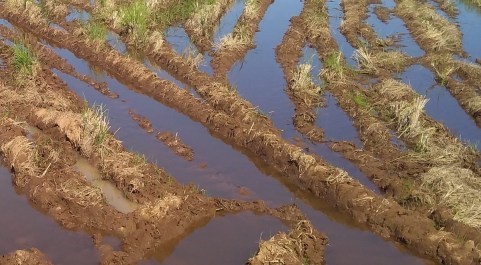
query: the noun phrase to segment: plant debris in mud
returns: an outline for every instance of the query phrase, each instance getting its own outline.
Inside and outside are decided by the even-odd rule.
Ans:
[[[35,248],[27,250],[18,250],[0,257],[0,264],[5,265],[24,265],[22,264],[29,265],[53,265],[53,263],[47,259],[45,255]]]
[[[275,235],[268,240],[259,242],[259,248],[254,257],[250,258],[247,263],[249,265],[259,265],[270,264],[281,265],[286,264],[295,265],[314,264],[324,264],[323,251],[328,242],[326,236],[320,233],[313,228],[309,221],[299,221],[295,228],[290,230],[288,233],[281,232]]]

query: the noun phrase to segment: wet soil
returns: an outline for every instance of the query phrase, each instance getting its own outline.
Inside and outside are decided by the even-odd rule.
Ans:
[[[120,87],[116,92],[126,95],[119,100],[113,98],[106,100],[105,96],[94,96],[110,102],[110,106],[117,106],[119,115],[125,117],[117,120],[120,122],[125,121],[135,133],[135,138],[146,139],[149,131],[178,131],[172,128],[173,121],[164,130],[160,130],[162,121],[153,117],[150,110],[139,111],[139,104],[128,105],[138,92],[147,94],[156,100],[171,107],[174,113],[178,111],[188,117],[189,122],[185,123],[188,128],[193,125],[191,119],[198,123],[193,127],[202,128],[202,134],[210,133],[225,142],[209,140],[207,144],[195,143],[195,137],[191,135],[192,142],[188,145],[204,147],[194,147],[197,156],[191,160],[202,160],[192,166],[188,166],[189,170],[196,168],[198,164],[208,160],[207,166],[197,170],[195,174],[203,171],[212,173],[211,169],[222,168],[222,173],[213,176],[210,182],[220,186],[224,185],[218,181],[224,181],[230,187],[214,188],[217,192],[224,191],[227,196],[234,196],[233,192],[241,196],[256,198],[271,198],[271,203],[276,204],[287,200],[295,194],[296,200],[313,220],[317,228],[322,228],[326,221],[318,221],[325,217],[320,211],[330,212],[328,216],[332,218],[340,213],[342,217],[334,221],[350,225],[353,219],[356,224],[356,230],[353,234],[346,232],[346,225],[340,225],[339,234],[330,232],[329,236],[333,237],[333,242],[341,242],[342,235],[347,234],[350,241],[359,234],[358,228],[369,229],[368,238],[373,239],[383,250],[394,249],[393,252],[383,251],[383,254],[392,253],[392,257],[403,257],[410,261],[417,260],[411,256],[400,254],[398,249],[387,247],[385,242],[378,237],[371,234],[373,232],[385,238],[399,242],[419,254],[427,256],[440,263],[459,264],[475,264],[479,258],[479,252],[473,242],[465,240],[476,237],[475,231],[467,237],[460,236],[468,230],[461,225],[451,222],[452,218],[449,213],[441,212],[428,218],[423,210],[411,211],[405,204],[398,205],[391,197],[399,201],[397,189],[403,185],[402,181],[398,181],[402,175],[416,176],[427,168],[412,165],[401,159],[406,154],[391,143],[392,135],[387,126],[369,110],[353,103],[353,95],[370,99],[375,97],[370,91],[364,92],[363,87],[355,84],[353,80],[341,85],[330,85],[328,89],[330,93],[326,97],[332,96],[336,98],[336,103],[340,105],[347,115],[343,118],[339,115],[344,122],[350,118],[359,132],[359,136],[350,137],[352,142],[341,142],[331,141],[327,144],[332,150],[336,150],[355,163],[354,169],[349,171],[349,175],[343,171],[331,166],[333,162],[324,157],[333,156],[330,152],[319,152],[327,145],[314,145],[301,137],[295,132],[294,125],[291,120],[296,107],[303,106],[298,104],[299,100],[291,100],[282,89],[288,87],[288,82],[268,83],[256,91],[257,93],[272,90],[270,99],[262,98],[262,94],[251,97],[243,93],[248,85],[239,85],[239,92],[248,99],[244,101],[240,95],[226,98],[228,90],[222,90],[229,85],[222,77],[207,77],[188,69],[171,49],[167,45],[166,54],[168,59],[156,57],[159,64],[165,66],[169,72],[181,73],[181,80],[197,87],[199,83],[212,84],[212,80],[219,83],[215,85],[204,86],[197,90],[203,100],[178,87],[174,84],[160,79],[154,76],[149,67],[128,58],[123,57],[108,49],[98,50],[92,45],[81,40],[82,37],[64,34],[48,29],[41,25],[31,23],[20,15],[9,13],[3,10],[1,14],[16,25],[29,30],[35,29],[36,35],[64,48],[74,51],[76,55],[105,70],[124,83],[128,84],[128,89],[108,76],[105,88],[116,90],[115,86]],[[143,177],[122,175],[120,171],[115,171],[115,164],[108,164],[101,155],[95,155],[89,158],[91,164],[99,169],[105,179],[113,183],[128,199],[145,205],[144,211],[138,211],[126,216],[121,216],[109,205],[89,206],[88,210],[93,216],[91,223],[87,223],[82,217],[76,220],[70,216],[66,216],[50,213],[66,227],[76,229],[86,230],[94,234],[96,245],[104,263],[123,260],[129,262],[141,260],[152,254],[154,249],[162,249],[168,254],[161,254],[159,259],[164,260],[176,246],[185,242],[192,232],[208,223],[218,210],[230,212],[252,209],[259,213],[267,213],[279,217],[279,212],[267,209],[257,204],[253,204],[219,200],[213,200],[205,195],[211,188],[205,189],[195,185],[184,186],[176,184],[171,177],[164,172],[148,167],[142,169]],[[39,115],[25,118],[41,129],[42,133],[50,137],[55,144],[59,144],[67,155],[61,163],[52,168],[53,172],[68,170],[71,179],[78,178],[66,165],[73,165],[75,161],[74,157],[77,152],[86,153],[83,149],[74,148],[77,144],[60,121],[61,113],[65,109],[56,109],[60,112],[54,112],[57,118],[48,122],[43,121]],[[158,220],[152,223],[136,220],[145,216],[145,211],[152,209],[150,203],[165,195],[165,191],[178,195],[183,193],[192,196],[185,200],[188,205],[168,212],[167,219],[173,223],[180,222],[180,228],[175,230],[175,235],[168,236],[147,233],[139,231],[148,226],[148,231],[154,231],[160,227],[164,229],[172,228]],[[234,176],[225,177],[224,174],[229,175],[228,166],[215,166],[219,161],[225,162],[230,160],[214,160],[208,155],[209,159],[198,158],[199,154],[213,148],[208,143],[215,142],[225,150],[232,146],[237,150],[223,151],[218,153],[221,157],[224,152],[236,158],[230,162],[242,161],[256,177],[249,178],[255,181],[267,175],[272,175],[277,178],[270,180],[260,180],[261,185],[247,182],[243,179],[238,181],[239,185],[232,185]],[[72,86],[76,86],[77,94],[81,94],[82,89],[88,90],[101,84],[100,80],[93,78],[90,67],[83,80],[77,69],[72,69],[55,73],[65,82]],[[360,169],[386,192],[387,197],[380,196],[351,178],[352,172]],[[110,143],[119,156],[109,156],[110,161],[122,161],[125,155],[133,160],[127,160],[127,168],[132,167],[134,161],[144,161],[143,156],[131,156],[121,147],[112,142]],[[71,203],[64,207],[71,209],[71,214],[75,217],[80,211],[75,205],[75,201],[65,190],[54,196],[53,204],[63,205],[62,198]],[[99,212],[110,218],[116,218],[125,226],[130,235],[126,236],[115,227],[110,226],[98,216]],[[269,57],[272,62],[275,57],[272,53],[262,51],[265,47],[275,48],[274,42],[267,42],[262,39],[263,34],[256,35],[257,50]],[[282,80],[289,81],[291,78],[283,79],[290,73],[289,69],[282,77],[281,69],[274,63],[265,69],[268,74],[277,73],[271,76],[276,82]],[[121,238],[122,244],[119,251],[102,243],[105,234],[112,234]],[[147,150],[141,153],[150,152],[149,143],[156,139],[152,134],[148,141],[131,139],[132,147]],[[250,117],[246,120],[245,109],[249,114],[253,114],[257,111],[251,111],[254,105],[265,111],[271,108],[277,110],[269,115],[263,114],[258,116]],[[320,57],[325,59],[333,46],[327,45],[328,49],[322,49],[320,43],[309,40],[316,49]],[[336,209],[331,213],[325,206],[313,208],[313,201],[317,201],[321,198],[333,204]],[[338,249],[346,249],[337,246],[326,250],[327,261],[330,257],[337,261],[342,260],[342,254],[333,255],[332,253],[340,253]],[[295,66],[300,47],[304,47],[304,43],[294,47],[296,57],[288,63],[289,67]],[[77,108],[69,109],[67,113],[78,114],[82,107],[82,102],[74,100]],[[16,112],[25,113],[31,113],[27,104],[17,106]],[[261,69],[252,67],[247,53],[245,73],[251,73],[252,69]],[[171,133],[167,133],[159,137],[166,140],[173,138],[175,143],[181,142]],[[299,139],[296,144],[304,147],[299,148],[285,140],[281,137],[290,138],[295,137]],[[283,36],[284,25],[274,28],[280,32],[270,32],[276,34],[276,38]],[[29,195],[33,199],[32,190],[33,184],[27,183],[24,187]],[[179,162],[174,165],[167,165],[172,169],[185,173],[189,172],[177,169],[183,163]],[[269,187],[271,183],[274,191],[269,191],[269,195],[265,196],[263,187]],[[185,249],[180,248],[180,257],[185,257],[191,247]],[[249,255],[242,253],[237,260],[244,263]],[[17,185],[22,184],[20,176],[17,171],[14,178]],[[131,218],[135,219],[140,230],[131,228],[132,222]],[[41,135],[31,138],[37,143],[46,137]],[[146,242],[138,243],[131,243],[141,237],[147,238]],[[45,202],[32,200],[42,208],[46,208]],[[195,177],[178,176],[182,179],[192,180],[196,183]],[[79,181],[81,188],[90,186],[87,182]],[[235,83],[242,79],[251,80],[237,76],[231,81]],[[38,49],[40,53],[55,58],[53,54],[48,55],[48,50],[42,51]],[[58,82],[58,78],[45,78],[51,83]],[[63,107],[45,103],[40,107]],[[306,194],[314,195],[314,200],[304,198]],[[363,238],[355,243],[367,243],[368,239]],[[286,23],[290,15],[286,15],[287,19],[281,16],[280,20]],[[339,224],[328,221],[329,227],[334,227]],[[269,9],[265,17],[261,16],[263,20],[269,20]],[[132,137],[125,133],[123,137],[129,141]],[[370,125],[379,124],[374,130],[370,130]],[[230,254],[223,257],[227,260],[236,254]],[[231,165],[232,169],[239,170],[239,165]],[[159,176],[161,181],[154,180],[151,176]],[[48,69],[43,69],[44,75],[49,75]],[[179,133],[187,133],[188,129],[181,129]],[[206,209],[206,213],[199,213],[198,209]],[[64,64],[63,69],[69,69],[68,65],[73,63]],[[218,94],[211,94],[212,91],[224,91]],[[17,131],[15,135],[20,136],[25,133]],[[178,58],[178,62],[168,61],[173,58]],[[183,145],[179,144],[182,150],[189,149]],[[202,255],[206,260],[213,255]],[[368,187],[373,184],[368,181],[364,183]],[[358,254],[359,258],[365,256],[365,252]],[[347,167],[347,163],[340,162],[342,167]],[[237,101],[243,103],[232,108]],[[68,183],[66,179],[60,179],[63,184]],[[43,59],[43,63],[48,65],[48,59]],[[158,107],[158,102],[148,98]],[[160,160],[160,165],[170,163]],[[340,221],[347,217],[351,221]],[[296,13],[297,9],[293,9],[288,11]],[[323,113],[323,107],[316,110]],[[159,158],[152,155],[151,160]],[[323,160],[319,156],[329,161],[329,164]],[[4,141],[11,136],[5,135]],[[173,159],[171,155],[167,155],[168,159]],[[133,67],[138,71],[128,70]],[[282,130],[282,137],[277,129]],[[443,232],[444,227],[450,232]],[[396,258],[401,263],[403,258]],[[148,99],[139,97],[140,101]],[[45,167],[50,170],[50,166],[42,165]],[[267,171],[259,173],[259,169]],[[324,134],[317,139],[323,139]],[[309,200],[309,205],[303,204]],[[307,108],[305,112],[313,110]],[[443,226],[439,226],[441,219]],[[64,41],[58,42],[61,37]],[[326,132],[333,128],[328,127]],[[236,223],[231,220],[227,223]],[[232,247],[237,250],[241,247]],[[267,31],[261,27],[262,32]],[[235,175],[242,176],[240,172]],[[244,192],[246,187],[249,192]],[[282,220],[287,220],[283,215]],[[356,249],[356,245],[350,248]],[[368,258],[362,259],[367,262]],[[131,116],[132,120],[127,117]]]

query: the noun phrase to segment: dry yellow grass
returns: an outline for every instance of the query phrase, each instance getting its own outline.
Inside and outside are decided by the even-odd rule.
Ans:
[[[196,12],[187,20],[185,24],[186,28],[193,32],[193,38],[201,39],[204,38],[210,38],[213,32],[217,22],[224,12],[227,6],[233,3],[233,0],[218,0],[220,1],[215,1],[211,4],[208,4],[198,7]]]
[[[40,109],[35,112],[35,115],[46,123],[56,123],[62,131],[73,144],[80,149],[81,152],[84,156],[89,157],[96,152],[101,155],[105,147],[104,143],[112,136],[108,133],[110,128],[103,109],[98,107],[93,109],[87,108],[82,114],[78,114],[70,112],[61,112],[53,110],[44,109]]]
[[[37,165],[37,153],[36,149],[31,141],[27,138],[23,136],[18,136],[1,146],[1,150],[6,160],[9,164],[12,169],[14,169],[16,175],[15,180],[15,184],[20,187],[27,185],[31,177],[37,176],[41,173]]]
[[[432,51],[456,52],[460,50],[462,46],[461,43],[461,33],[457,27],[442,16],[438,15],[432,7],[428,4],[413,0],[401,0],[395,10],[404,18],[408,21],[408,25],[411,24],[411,29],[416,37],[422,42],[424,42],[424,47]]]
[[[80,179],[72,178],[61,183],[56,189],[63,194],[66,199],[71,201],[79,205],[84,207],[102,205],[104,202],[104,198],[102,192],[100,188],[91,186],[86,183],[79,180]]]
[[[401,52],[397,51],[372,51],[367,47],[363,46],[355,51],[354,58],[358,63],[360,67],[363,71],[368,73],[375,74],[381,70],[396,71],[401,71],[409,62],[410,58]]]
[[[18,14],[27,14],[29,18],[33,21],[37,23],[48,23],[47,19],[43,16],[41,9],[34,1],[20,0],[6,0],[5,3],[7,8],[11,11]]]
[[[472,170],[455,166],[441,166],[439,167],[434,167],[422,175],[422,187],[428,189],[426,196],[430,196],[430,199],[438,204],[449,207],[453,211],[454,219],[476,228],[481,228],[481,196],[479,196],[481,189],[481,178],[474,174]],[[434,191],[434,196],[430,195]]]
[[[181,197],[170,194],[164,195],[164,197],[153,202],[146,203],[146,204],[141,206],[138,210],[140,216],[146,220],[150,220],[154,219],[157,220],[165,217],[170,210],[174,209],[178,209],[181,205],[183,200]]]
[[[289,89],[296,95],[303,100],[306,105],[311,107],[318,106],[321,102],[321,88],[312,82],[312,73],[311,75],[312,69],[312,65],[308,64],[300,64],[295,70],[292,75],[290,82]]]
[[[309,221],[300,221],[295,228],[289,231],[288,233],[280,232],[266,241],[259,242],[259,248],[257,254],[248,260],[247,264],[251,265],[274,264],[280,265],[284,264],[297,265],[302,265],[307,263],[312,264],[320,264],[323,262],[319,260],[310,260],[309,254],[306,251],[306,240],[315,240],[322,241],[314,235],[314,229]]]

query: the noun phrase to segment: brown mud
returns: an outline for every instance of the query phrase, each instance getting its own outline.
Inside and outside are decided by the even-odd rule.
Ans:
[[[88,45],[80,43],[72,38],[59,34],[66,39],[60,44],[74,50],[118,76],[129,78],[139,86],[143,86],[142,91],[146,92],[148,87],[170,89],[154,96],[161,101],[166,101],[194,119],[202,122],[205,126],[214,130],[239,146],[244,146],[261,157],[265,161],[272,164],[296,183],[299,188],[307,190],[320,198],[331,200],[339,210],[352,217],[359,223],[367,226],[374,232],[382,236],[402,243],[415,252],[428,256],[439,263],[460,264],[475,264],[479,262],[479,249],[470,241],[464,241],[452,233],[438,230],[434,222],[417,212],[405,209],[389,198],[383,198],[368,190],[341,171],[328,165],[317,157],[304,154],[302,150],[293,146],[276,136],[260,131],[255,132],[225,115],[214,111],[208,105],[199,103],[170,83],[159,80],[145,72],[135,76],[126,67],[132,68],[132,64],[125,65],[123,59],[109,53],[105,58],[108,63],[99,59],[95,51],[87,49]],[[182,204],[181,209],[173,209],[166,218],[174,222],[180,222],[185,227],[191,224],[184,220],[203,217],[195,210],[204,207],[211,213],[205,214],[209,219],[216,209],[235,209],[243,204],[230,205],[218,200],[216,202],[219,208],[212,209],[204,197],[190,190],[188,201],[195,207],[189,207]],[[136,186],[126,180],[121,176],[111,176],[114,183],[135,201],[147,203],[155,199],[155,190],[149,191],[150,184],[156,188],[160,185],[149,178],[144,181],[149,187]],[[62,150],[78,153],[77,149],[71,150],[76,145],[75,138],[69,136],[69,127],[62,127],[61,116],[57,111],[54,119],[48,122],[39,119],[43,115],[37,115],[36,119],[39,127],[60,136],[54,139],[64,144]],[[59,33],[31,23],[20,15],[10,13],[2,7],[0,14],[19,25],[30,30],[54,43]],[[158,244],[167,238],[158,238],[152,234],[149,239],[155,239]],[[152,246],[145,242],[139,248],[144,251]],[[181,106],[179,99],[185,99],[190,106]],[[104,209],[98,211],[109,212],[109,207],[101,205]],[[205,110],[209,111],[212,116],[204,112],[201,117],[198,113]],[[255,207],[252,203],[243,208]],[[183,219],[175,219],[178,213]],[[172,96],[172,99],[165,100],[166,96]],[[17,131],[16,135],[21,137],[22,133]],[[86,186],[83,182],[80,186]],[[67,196],[60,194],[56,196]]]
[[[169,132],[161,132],[157,133],[156,138],[161,141],[177,154],[183,158],[188,161],[192,161],[194,158],[194,152],[192,148],[188,146],[184,143],[182,141],[177,134],[174,135],[173,133]]]
[[[63,93],[58,93],[55,99],[51,98],[43,102],[29,102],[24,105],[15,104],[11,111],[18,119],[25,119],[39,128],[41,132],[35,133],[33,143],[25,137],[26,132],[13,121],[9,119],[2,122],[0,144],[7,163],[11,166],[14,173],[14,184],[38,207],[44,210],[67,229],[79,229],[90,232],[97,240],[107,234],[121,238],[123,250],[115,251],[101,243],[97,246],[101,254],[102,264],[110,264],[114,262],[134,263],[143,259],[151,250],[180,236],[185,236],[184,231],[197,226],[199,222],[211,219],[219,212],[235,212],[248,210],[280,217],[286,222],[305,219],[295,207],[275,210],[267,208],[261,203],[238,202],[207,198],[194,188],[177,184],[162,170],[138,160],[135,156],[123,151],[117,140],[110,138],[104,144],[109,151],[100,158],[97,153],[101,150],[89,152],[83,138],[88,136],[75,137],[79,131],[90,127],[85,127],[88,121],[79,117],[80,107],[72,108],[61,112],[54,109],[44,109],[53,107],[52,101],[62,100]],[[128,198],[143,205],[139,209],[129,214],[121,214],[105,203],[101,191],[89,185],[73,168],[79,151],[102,170]],[[41,68],[35,79],[37,84],[50,84],[46,89],[70,94],[69,89],[45,68]],[[4,80],[10,80],[11,70],[2,72]],[[37,85],[29,85],[29,93],[36,93]],[[75,96],[72,100],[79,106],[83,103]],[[8,83],[6,89],[13,91]],[[159,231],[169,231],[168,235]]]
[[[317,91],[314,84],[310,84],[306,87],[302,87],[294,90],[293,86],[301,76],[295,76],[296,67],[301,57],[301,51],[305,44],[306,38],[302,21],[307,15],[306,6],[304,8],[299,16],[291,18],[291,25],[285,34],[281,43],[276,49],[276,58],[283,70],[288,86],[286,90],[291,100],[294,104],[295,111],[293,121],[294,125],[298,131],[313,141],[318,142],[322,141],[324,134],[323,130],[314,124],[317,117],[316,108],[322,104],[320,92]],[[298,69],[298,73],[303,70]],[[306,90],[313,90],[311,92]]]
[[[138,125],[148,133],[153,133],[154,131],[153,126],[152,128],[152,123],[145,117],[136,113],[134,110],[130,109],[129,109],[128,113],[131,118],[138,123]]]
[[[7,254],[0,257],[0,265],[19,265],[23,264],[36,265],[53,265],[52,261],[49,261],[47,257],[37,249],[33,248],[28,250],[18,250],[12,253]]]
[[[251,16],[247,15],[245,9],[232,33],[233,38],[243,42],[241,44],[231,48],[228,46],[225,48],[221,48],[215,51],[212,57],[212,67],[214,71],[214,76],[222,80],[226,80],[228,72],[232,67],[236,61],[242,59],[249,50],[255,47],[253,40],[255,34],[259,29],[259,25],[267,10],[274,0],[256,0],[258,8],[256,12],[257,16]]]
[[[198,10],[199,14],[194,13],[190,19],[186,21],[184,28],[194,44],[199,50],[202,54],[212,49],[213,43],[213,36],[218,25],[219,24],[223,14],[230,8],[235,1],[233,0],[220,0],[211,5],[206,5],[202,7]],[[213,12],[215,15],[206,15]],[[207,6],[211,6],[211,9],[207,9]],[[206,11],[202,10],[202,8],[206,8]],[[201,30],[198,30],[200,26]]]

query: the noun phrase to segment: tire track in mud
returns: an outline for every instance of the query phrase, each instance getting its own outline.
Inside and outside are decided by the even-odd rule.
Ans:
[[[360,209],[367,205],[362,205],[362,204],[366,203],[371,205],[372,208],[373,204],[377,204],[377,206],[381,206],[381,208],[383,208],[380,203],[380,202],[376,196],[373,196],[371,200],[370,196],[369,199],[371,201],[361,203],[361,205],[356,202],[352,201],[356,198],[355,193],[350,192],[350,196],[354,195],[351,199],[352,207],[355,209],[350,209],[350,211],[357,209],[359,211],[364,212],[364,211]],[[388,220],[384,219],[382,219],[388,222],[394,222],[393,225],[400,221],[399,220],[399,219],[408,218],[405,216],[413,216],[413,212],[406,211],[404,217],[398,218],[389,218]],[[344,186],[345,188],[350,187],[350,189],[357,187],[355,186],[357,185],[352,185],[352,183],[342,182],[344,183],[336,183],[335,185],[339,188],[343,187]],[[365,195],[365,189],[359,186],[357,186],[358,190],[361,193],[357,194],[363,196]],[[390,205],[394,211],[399,212],[399,206],[396,206],[396,204],[392,204],[394,205]],[[435,235],[437,234],[433,230],[428,228],[424,231],[427,233],[434,233],[431,235]],[[454,240],[449,234],[445,234],[445,238],[449,238],[449,240]],[[439,255],[432,252],[435,248],[431,248],[430,253],[430,255]],[[452,251],[459,251],[459,248],[454,248],[456,249],[450,249],[446,251]],[[414,239],[414,243],[416,241],[414,238],[410,237],[409,236],[409,241]],[[333,192],[331,189],[323,191],[326,192]],[[369,211],[367,214],[370,214],[372,218],[373,213]],[[318,191],[323,190],[322,187],[318,187]],[[430,242],[435,246],[437,246],[437,244],[433,242]],[[367,224],[371,226],[375,225],[373,223],[372,223]],[[330,195],[334,195],[338,192],[336,191],[333,193]],[[450,257],[444,256],[444,260]],[[308,168],[308,171],[312,171],[312,169]],[[380,215],[385,216],[385,212]],[[408,240],[406,237],[402,237],[406,240]],[[346,209],[345,206],[340,206]],[[371,219],[370,221],[376,221]],[[428,225],[429,228],[432,225]],[[419,241],[417,241],[418,243],[419,245]],[[434,238],[431,239],[434,240]],[[294,172],[296,171],[295,169]],[[305,177],[304,175],[303,178]],[[420,224],[419,222],[418,225]]]
[[[164,238],[166,243],[167,242],[179,235],[169,229],[170,233],[165,239],[165,235],[147,235],[142,232],[147,227],[146,234],[152,229],[151,219],[149,220],[150,213],[156,216],[163,213],[156,213],[156,208],[150,204],[157,196],[158,192],[165,192],[179,184],[172,183],[166,186],[162,186],[156,185],[160,182],[144,178],[142,182],[145,186],[135,186],[131,190],[130,184],[125,187],[118,187],[122,189],[126,188],[131,192],[135,191],[132,198],[143,201],[145,203],[140,210],[128,215],[122,215],[114,211],[110,207],[98,202],[91,204],[87,199],[87,204],[82,202],[80,207],[75,207],[75,203],[79,204],[78,198],[75,194],[70,194],[73,190],[66,187],[73,181],[81,187],[88,187],[88,184],[83,183],[75,175],[76,173],[63,167],[71,163],[63,160],[52,167],[48,166],[45,172],[49,169],[48,174],[44,174],[42,181],[42,188],[39,190],[38,181],[26,171],[27,175],[22,176],[33,179],[31,180],[16,182],[21,184],[32,200],[43,209],[49,209],[51,204],[61,206],[56,208],[56,212],[50,212],[54,217],[68,228],[82,228],[88,231],[92,231],[97,239],[102,236],[95,234],[101,232],[106,232],[113,233],[123,238],[124,244],[122,249],[131,255],[127,257],[119,252],[115,253],[102,245],[98,246],[99,250],[102,254],[103,262],[108,263],[114,260],[122,260],[129,263],[143,258],[146,253],[145,251],[152,248],[154,244],[162,244],[160,238]],[[76,120],[75,114],[69,114],[65,112],[46,111],[35,112],[37,116],[28,118],[28,119],[45,131],[49,132],[50,137],[54,137],[53,142],[65,142],[67,138],[75,147],[74,140],[70,134],[74,128],[64,127],[67,126],[76,126],[71,124]],[[203,203],[211,204],[211,213],[205,213],[201,214],[203,207],[194,207],[192,203],[187,201],[183,202],[195,208],[186,211],[179,208],[174,211],[180,211],[172,214],[178,218],[191,221],[172,221],[179,226],[183,226],[187,223],[194,223],[200,219],[213,214],[217,211],[222,210],[227,212],[238,212],[243,210],[250,210],[260,214],[265,210],[258,211],[256,210],[265,207],[258,203],[251,204],[249,203],[235,202],[227,200],[216,200],[206,199]],[[7,155],[10,162],[15,161],[18,157],[10,155],[9,147],[14,145],[4,143],[9,140],[9,135],[2,133],[2,149]],[[100,160],[105,159],[108,161],[115,161],[128,164],[128,157],[123,156],[123,151],[116,153],[117,149],[122,147],[115,147],[116,143],[115,141],[108,144],[114,144],[111,149],[115,154],[122,154],[122,159],[116,159],[110,160],[107,158],[100,158]],[[63,144],[61,151],[65,152],[61,159],[72,160],[72,154],[77,151],[72,149],[68,144]],[[109,177],[114,178],[118,177],[125,180],[126,176],[114,176],[119,172],[110,166],[105,164],[101,167],[109,172]],[[51,185],[60,185],[60,189],[57,193],[51,194],[52,198],[43,197],[39,195],[49,191]],[[279,216],[290,215],[297,209],[292,207],[287,211],[276,211],[272,212],[272,216]],[[62,123],[60,119],[63,115],[73,115],[73,121],[69,124]],[[17,168],[23,164],[13,163],[16,170],[15,178],[20,178],[22,173],[22,167]],[[189,190],[181,186],[184,196],[186,193],[195,196],[190,196],[195,201],[196,193],[195,189]],[[61,179],[54,172],[59,171],[68,172],[62,176],[68,179]],[[182,217],[181,212],[189,212],[197,217]],[[14,134],[23,139],[22,129],[18,128]],[[155,170],[155,174],[162,176],[165,182],[165,173],[162,171]],[[30,149],[25,147],[24,154],[29,155]],[[40,121],[44,115],[49,115],[47,120]],[[61,208],[70,210],[67,213],[63,212],[59,212]],[[140,230],[130,231],[134,227],[140,227]],[[164,194],[164,199],[173,197]],[[138,235],[143,240],[134,240]],[[58,127],[52,127],[52,120]],[[111,220],[117,220],[116,224],[112,224]],[[292,219],[293,223],[297,219],[302,218],[302,217]],[[80,144],[82,152],[84,151],[82,144]],[[134,242],[138,242],[142,242],[140,246]],[[271,209],[264,213],[270,214]],[[90,214],[86,216],[84,215],[86,211]],[[155,237],[155,240],[149,240],[149,238]],[[218,204],[214,209],[213,203]],[[290,222],[289,218],[284,221]],[[160,230],[165,230],[158,227],[156,228]],[[30,113],[33,111],[29,111],[24,114]],[[68,137],[63,136],[64,132]],[[157,203],[162,203],[160,199]],[[53,180],[54,184],[52,184],[52,176]],[[162,219],[158,221],[162,223]]]
[[[462,224],[457,223],[455,220],[454,223],[452,217],[453,216],[449,217],[445,215],[442,217],[447,219],[443,219],[445,224],[448,223],[451,225],[447,225],[448,230],[451,231],[461,234],[465,236],[469,234],[471,239],[473,239],[476,243],[478,240],[478,232],[474,232],[472,228],[466,227],[464,224],[464,229]],[[353,106],[352,109],[359,109],[353,104],[352,99],[347,98],[349,99],[340,102],[345,104],[349,104],[350,101]],[[338,87],[334,90],[340,92],[339,97],[345,97]],[[349,116],[354,117],[358,117],[355,119],[359,121],[360,116],[357,114],[354,115],[352,114]],[[371,160],[375,159],[373,164],[380,162],[381,161],[376,161],[375,157],[371,157]],[[430,217],[434,220],[440,216],[438,215],[436,215]],[[371,124],[377,124],[374,122],[366,122],[364,123],[368,125]],[[391,185],[393,184],[392,180],[388,180],[391,178],[384,178],[386,180],[391,181]],[[375,149],[382,150],[386,150],[381,147]],[[359,159],[358,156],[354,156],[353,159]],[[388,137],[384,137],[385,140],[389,139]],[[393,187],[400,184],[395,184],[395,181]],[[373,101],[374,103],[378,100],[374,99]],[[420,168],[425,168],[422,164]],[[362,88],[357,89],[362,91]],[[410,168],[409,166],[407,167],[402,167],[405,168]],[[442,132],[445,129],[441,129]],[[381,177],[381,181],[385,181],[382,179]],[[468,167],[470,167],[471,168],[472,167],[468,165]],[[412,166],[411,166],[413,168],[417,168]],[[354,87],[356,86],[350,85]],[[368,163],[366,164],[370,164],[372,163]],[[452,224],[456,223],[456,225]],[[370,95],[369,97],[366,98],[370,98]],[[339,149],[342,150],[342,148]],[[422,208],[421,211],[422,213]],[[472,232],[467,232],[470,231]]]

